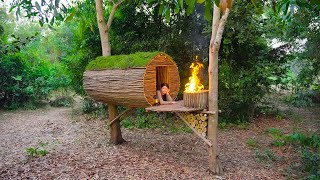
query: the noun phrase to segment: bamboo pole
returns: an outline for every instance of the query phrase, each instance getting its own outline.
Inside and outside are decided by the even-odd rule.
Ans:
[[[184,121],[188,126],[189,127],[193,130],[195,134],[199,137],[210,147],[212,147],[212,143],[207,139],[204,137],[199,133],[198,132],[195,128],[193,128],[181,114],[177,112],[175,112],[180,118],[180,119]]]

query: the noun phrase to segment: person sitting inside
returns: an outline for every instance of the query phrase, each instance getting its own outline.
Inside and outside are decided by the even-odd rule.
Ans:
[[[157,97],[161,105],[168,104],[170,104],[175,103],[171,97],[169,93],[170,92],[169,85],[166,83],[162,83],[160,87],[162,88],[159,90],[157,90]]]

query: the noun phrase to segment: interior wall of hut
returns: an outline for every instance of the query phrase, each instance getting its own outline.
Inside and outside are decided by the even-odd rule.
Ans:
[[[166,66],[157,66],[156,69],[156,81],[157,79],[156,89],[159,90],[161,89],[161,85],[162,83],[166,83],[169,84],[170,87],[169,80],[168,75],[169,77],[168,71],[168,67]]]

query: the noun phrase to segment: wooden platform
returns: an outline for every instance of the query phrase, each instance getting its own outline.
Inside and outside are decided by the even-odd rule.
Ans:
[[[203,109],[201,108],[191,108],[183,106],[183,100],[181,101],[175,101],[175,103],[171,104],[161,105],[157,106],[153,106],[146,108],[146,111],[164,112],[190,112],[203,111]]]

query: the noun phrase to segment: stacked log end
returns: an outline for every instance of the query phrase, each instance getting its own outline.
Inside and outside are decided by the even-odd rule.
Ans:
[[[208,104],[208,90],[203,90],[203,91],[191,93],[184,92],[183,95],[184,106],[186,107],[197,108],[203,108],[203,109],[207,108]]]
[[[207,124],[208,126],[207,119],[207,114],[198,114],[188,113],[184,113],[183,116],[190,125],[195,129],[196,129],[198,133],[205,137],[207,132]]]

